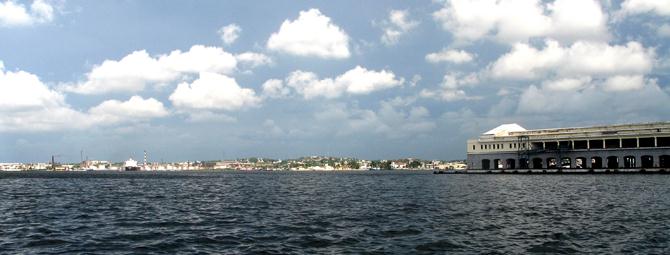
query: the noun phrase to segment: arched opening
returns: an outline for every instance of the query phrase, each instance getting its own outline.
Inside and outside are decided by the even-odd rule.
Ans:
[[[601,169],[603,165],[602,162],[602,158],[600,157],[592,157],[591,160],[591,168],[594,169]]]
[[[506,169],[515,169],[516,167],[515,163],[515,159],[511,159],[511,158],[506,160]]]
[[[529,167],[529,160],[525,158],[521,158],[523,159],[519,159],[519,168],[522,169],[528,169]]]
[[[575,168],[582,169],[587,168],[586,163],[586,158],[582,157],[577,157],[575,160]]]
[[[503,160],[498,159],[494,159],[493,164],[493,169],[501,169],[503,168],[502,161]]]
[[[617,169],[619,166],[618,157],[616,156],[611,156],[607,157],[607,168],[612,169]]]
[[[532,167],[535,169],[542,169],[543,167],[543,163],[542,165],[543,161],[542,158],[533,158],[532,163],[533,161]]]
[[[636,158],[633,156],[624,156],[623,161],[624,159],[624,168],[636,168]]]
[[[653,168],[653,157],[648,155],[645,155],[641,157],[641,167],[644,168]]]
[[[557,168],[557,163],[556,158],[550,157],[552,158],[547,158],[547,168]]]
[[[667,168],[670,167],[670,155],[661,155],[659,158],[659,167],[663,168]]]
[[[482,169],[486,170],[490,169],[490,160],[488,159],[483,159],[482,162]]]
[[[571,168],[571,158],[567,157],[563,157],[561,160],[561,168]]]

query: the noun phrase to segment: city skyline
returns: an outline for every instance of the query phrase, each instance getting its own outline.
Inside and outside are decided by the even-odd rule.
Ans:
[[[45,162],[53,155],[61,155],[60,162],[78,162],[83,149],[90,158],[120,162],[147,149],[153,158],[171,162],[256,157],[281,159],[313,155],[375,159],[415,158],[448,160],[465,159],[467,140],[504,123],[517,123],[528,129],[670,121],[670,3],[650,0],[597,1],[569,0],[541,1],[375,1],[233,2],[211,1],[188,2],[170,1],[0,1],[0,162]]]

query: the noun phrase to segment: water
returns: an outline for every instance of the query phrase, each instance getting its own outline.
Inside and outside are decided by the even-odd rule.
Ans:
[[[670,175],[436,175],[426,172],[267,173],[212,172],[130,173],[0,173],[0,253],[112,253],[117,254],[140,253],[226,253],[312,254],[369,253],[577,253],[619,253],[664,254],[670,253]]]

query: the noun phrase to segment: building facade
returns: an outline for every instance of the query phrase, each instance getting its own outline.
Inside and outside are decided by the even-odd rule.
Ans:
[[[483,134],[478,138],[467,141],[467,169],[476,170],[540,169],[670,169],[670,122],[648,123],[602,126],[571,128],[566,128],[527,130],[516,124],[505,124]]]

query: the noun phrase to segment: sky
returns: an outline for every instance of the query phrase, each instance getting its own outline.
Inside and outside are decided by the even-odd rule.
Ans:
[[[451,160],[465,158],[467,140],[505,123],[516,123],[528,129],[670,121],[670,0],[544,0],[324,1],[153,1],[0,0],[0,162],[47,162],[53,154],[62,162],[77,162],[83,156],[91,159],[119,161],[148,152],[150,161],[218,160],[247,157],[288,158],[317,155],[371,159],[415,158]]]

